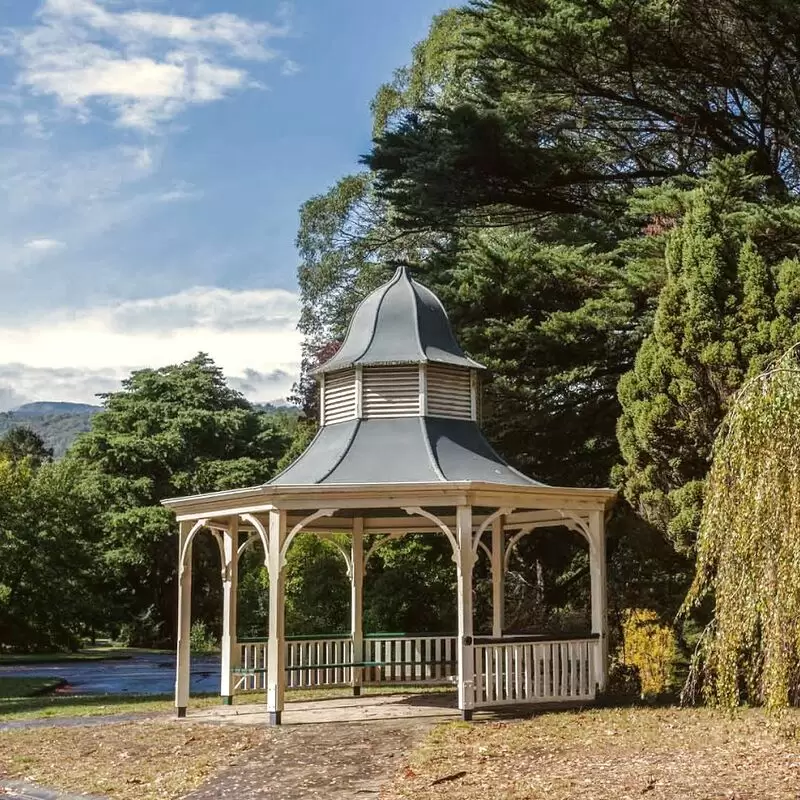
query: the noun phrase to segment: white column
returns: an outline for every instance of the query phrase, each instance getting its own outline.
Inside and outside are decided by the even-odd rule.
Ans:
[[[223,704],[232,705],[234,678],[232,671],[237,664],[237,622],[238,546],[238,517],[232,517],[223,535],[223,627],[221,645],[221,688],[220,692]]]
[[[492,522],[491,559],[492,593],[492,637],[499,637],[503,636],[505,604],[504,535],[504,516],[500,516]]]
[[[285,608],[284,587],[284,572],[281,555],[281,549],[286,538],[286,511],[272,510],[269,514],[269,552],[268,556],[269,588],[269,636],[267,654],[267,708],[270,725],[279,725],[284,704],[285,674],[285,648],[284,615]]]
[[[179,561],[184,551],[185,543],[192,528],[191,522],[181,521],[179,525],[178,552],[179,556],[178,573],[178,606],[177,639],[176,679],[175,688],[175,703],[178,717],[185,717],[188,705],[190,686],[190,641],[191,619],[192,565],[192,548],[191,543],[186,553],[186,562],[184,566]]]
[[[606,548],[603,511],[592,511],[589,516],[589,526],[591,538],[590,555],[591,609],[592,633],[599,636],[596,648],[595,680],[599,691],[603,691],[606,687],[608,675],[608,638],[607,605]]]
[[[474,558],[472,546],[472,510],[470,506],[458,506],[456,514],[456,534],[458,550],[456,554],[457,574],[458,651],[458,705],[464,720],[471,720],[474,703],[474,668],[472,582]]]
[[[363,518],[357,517],[353,521],[351,552],[351,620],[352,662],[363,662],[363,587],[365,566],[364,557],[363,526]],[[361,692],[363,670],[360,666],[351,668],[353,695],[358,696]]]

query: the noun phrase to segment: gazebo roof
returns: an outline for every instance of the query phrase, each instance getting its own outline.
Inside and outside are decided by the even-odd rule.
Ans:
[[[321,427],[315,438],[303,454],[267,485],[319,485],[385,483],[421,483],[463,481],[482,481],[513,485],[544,486],[511,467],[491,448],[475,421],[419,416],[388,419],[359,419]]]
[[[511,508],[522,510],[509,519],[509,525],[563,519],[563,509],[586,511],[607,508],[616,494],[610,489],[550,487],[524,475],[505,462],[486,441],[478,423],[478,363],[467,357],[458,345],[441,302],[430,290],[410,278],[405,268],[399,268],[388,282],[369,295],[356,310],[341,350],[320,369],[320,429],[305,451],[280,474],[264,485],[161,501],[182,519],[219,519],[231,514],[257,514],[274,507],[294,511],[326,509],[296,523],[309,526],[318,515],[345,510],[323,524],[346,530],[348,509],[361,515],[369,508],[379,531],[386,527],[386,514],[393,509],[470,505],[476,508]],[[367,513],[365,530],[373,528]]]
[[[478,369],[484,368],[466,355],[457,342],[441,302],[429,289],[411,278],[406,267],[399,267],[391,279],[367,296],[357,308],[350,322],[343,344],[334,356],[316,369],[316,373],[323,374],[359,365],[414,364],[429,362]]]

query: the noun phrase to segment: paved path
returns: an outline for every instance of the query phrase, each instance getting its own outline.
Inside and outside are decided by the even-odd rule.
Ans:
[[[333,724],[345,722],[359,722],[437,718],[441,720],[458,718],[455,693],[369,695],[319,700],[287,702],[282,717],[283,726]],[[185,721],[243,725],[268,725],[268,718],[264,702],[230,706],[213,706],[189,712]]]
[[[437,723],[458,718],[454,695],[446,694],[370,696],[286,703],[282,725],[267,744],[246,754],[240,764],[229,768],[188,796],[185,800],[250,800],[366,800],[378,797],[381,785],[401,766],[405,756]],[[266,716],[263,705],[220,707],[190,713],[186,721],[218,724],[266,724]]]
[[[0,676],[65,678],[68,685],[61,693],[98,694],[170,694],[174,691],[175,671],[175,655],[170,653],[138,653],[128,658],[88,661],[79,660],[47,663],[0,664]],[[220,669],[218,656],[196,656],[191,658],[191,691],[195,693],[219,691]]]
[[[400,766],[405,755],[423,737],[437,720],[430,718],[422,718],[327,725],[304,725],[290,726],[277,732],[269,744],[246,754],[243,763],[227,769],[199,789],[186,796],[186,800],[251,800],[342,800],[378,798],[381,785]]]

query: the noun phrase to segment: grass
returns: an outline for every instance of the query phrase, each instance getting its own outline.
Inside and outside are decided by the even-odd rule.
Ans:
[[[53,690],[64,682],[62,678],[36,677],[0,676],[0,703],[6,698],[10,699],[27,698],[45,694]]]
[[[452,723],[438,726],[381,793],[382,800],[475,800],[498,796],[508,800],[570,800],[584,797],[601,800],[644,797],[648,800],[761,800],[796,800],[800,781],[800,712],[790,711],[777,720],[758,710],[743,710],[733,715],[706,709],[672,708],[599,709],[576,712],[544,713],[523,722]]]
[[[174,711],[173,695],[59,695],[30,697],[22,696],[0,698],[0,723],[19,720],[127,714],[155,714]],[[287,702],[352,696],[349,688],[333,688],[329,689],[289,689],[286,694]],[[419,692],[421,687],[395,686],[380,687],[364,687],[363,694],[383,694]],[[201,708],[219,705],[221,700],[217,694],[191,697],[190,708]],[[238,693],[233,700],[237,704],[264,702],[264,691]],[[426,687],[423,691],[452,691],[452,686],[440,687]]]
[[[226,766],[237,763],[253,748],[267,742],[271,733],[263,728],[244,728],[228,726],[175,725],[167,721],[149,721],[70,729],[58,728],[7,731],[0,734],[0,777],[18,778],[69,792],[98,794],[121,800],[170,800],[183,796]]]

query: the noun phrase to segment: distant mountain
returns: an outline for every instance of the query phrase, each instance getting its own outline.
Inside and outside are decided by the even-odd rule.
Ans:
[[[30,428],[40,435],[48,447],[53,449],[55,458],[62,457],[77,436],[91,429],[91,419],[102,407],[87,404],[63,402],[35,402],[23,405],[11,411],[0,414],[0,436],[13,427],[24,426]]]
[[[49,415],[93,414],[103,409],[99,406],[81,403],[63,402],[49,402],[45,401],[28,403],[11,410],[16,417],[23,417]]]
[[[55,458],[61,458],[78,435],[91,430],[91,418],[103,408],[99,406],[77,403],[49,401],[28,403],[8,412],[0,412],[0,436],[12,428],[19,426],[29,427],[41,436],[47,447],[53,449]],[[286,419],[290,428],[301,412],[295,406],[272,403],[254,404],[254,407],[280,418]]]

